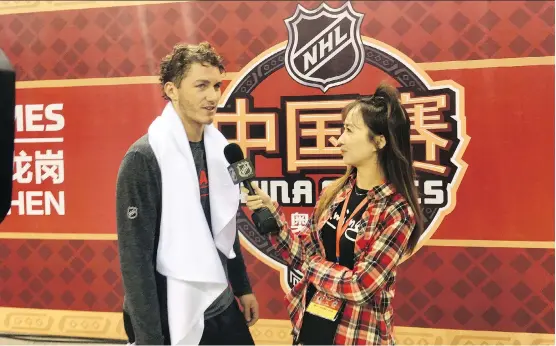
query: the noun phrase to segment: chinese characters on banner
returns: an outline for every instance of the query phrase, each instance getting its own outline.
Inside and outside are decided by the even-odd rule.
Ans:
[[[439,163],[438,152],[438,148],[446,150],[449,146],[449,141],[439,136],[437,132],[450,132],[450,126],[442,117],[442,111],[447,108],[447,99],[446,95],[441,95],[411,98],[408,93],[401,93],[401,101],[410,116],[412,133],[411,138],[412,144],[421,143],[425,146],[425,162],[415,160],[414,165],[416,169],[429,172],[435,174],[445,174],[448,168]]]
[[[338,168],[344,168],[339,148],[335,145],[342,132],[341,126],[342,122],[340,110],[352,100],[317,100],[313,101],[286,101],[285,111],[287,138],[287,173],[295,173],[303,169]],[[417,147],[423,144],[425,154],[424,160],[416,160],[414,165],[417,170],[443,175],[447,174],[448,168],[440,164],[438,149],[448,150],[450,145],[450,141],[440,136],[440,132],[451,132],[450,124],[444,121],[442,112],[447,109],[448,95],[439,95],[420,97],[413,97],[408,93],[401,93],[401,100],[407,111],[410,119],[412,132],[411,139],[413,145]],[[277,113],[248,111],[248,99],[237,99],[235,113],[218,113],[215,122],[215,126],[232,125],[236,127],[236,137],[229,140],[238,144],[247,153],[251,150],[262,150],[268,153],[275,153],[278,134]],[[261,138],[251,138],[249,129],[251,125],[265,125],[265,136]],[[311,140],[313,145],[300,145],[305,140]]]
[[[297,233],[303,230],[304,227],[308,224],[310,215],[306,213],[304,213],[295,212],[291,214],[291,221],[290,223],[292,232]]]
[[[65,124],[65,119],[63,115],[63,104],[27,104],[23,105],[16,105],[15,113],[16,125],[16,137],[15,141],[13,185],[14,194],[12,198],[12,207],[9,214],[18,215],[65,215],[65,193],[63,186],[65,175],[64,168],[63,131]]]

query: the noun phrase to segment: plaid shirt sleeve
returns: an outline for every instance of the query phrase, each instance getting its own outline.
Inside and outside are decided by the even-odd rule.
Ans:
[[[317,252],[316,242],[312,238],[312,231],[315,226],[313,221],[314,215],[311,216],[308,222],[301,231],[294,234],[288,224],[285,216],[281,208],[277,202],[274,202],[275,211],[273,212],[274,216],[277,221],[280,231],[276,234],[270,235],[270,241],[284,260],[288,263],[288,265],[298,270],[301,270],[301,268],[306,259],[316,254]]]
[[[313,283],[318,290],[335,297],[353,302],[357,305],[363,305],[373,296],[376,291],[384,285],[390,273],[394,269],[405,250],[411,232],[416,223],[407,203],[399,203],[389,208],[380,233],[367,251],[363,251],[362,255],[357,259],[352,270],[333,262],[326,261],[323,257],[317,254],[310,257],[306,274],[309,281]]]

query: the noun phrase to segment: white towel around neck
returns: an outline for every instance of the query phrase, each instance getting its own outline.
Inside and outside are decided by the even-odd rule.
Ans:
[[[181,121],[172,104],[168,102],[161,115],[154,120],[148,131],[148,138],[161,170],[162,184],[162,207],[160,233],[156,263],[156,270],[167,277],[168,313],[171,344],[199,344],[204,327],[204,312],[227,287],[228,283],[217,250],[218,249],[229,258],[236,257],[233,249],[236,233],[236,214],[239,206],[240,196],[239,186],[234,185],[227,170],[228,164],[222,151],[229,141],[211,124],[204,127],[204,142],[208,172],[209,192],[213,238],[200,202],[200,192],[198,176],[187,136]]]

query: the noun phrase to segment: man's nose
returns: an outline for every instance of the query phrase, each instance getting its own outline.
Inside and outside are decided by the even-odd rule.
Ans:
[[[207,100],[211,102],[217,102],[219,99],[221,95],[220,91],[213,88],[214,89],[210,89],[212,90],[208,92],[207,96]]]

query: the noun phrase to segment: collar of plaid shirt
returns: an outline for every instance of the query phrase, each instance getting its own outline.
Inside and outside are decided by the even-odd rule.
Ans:
[[[311,257],[305,259],[301,267],[304,277],[285,297],[289,314],[293,324],[293,335],[299,335],[306,304],[305,297],[308,284],[313,283],[321,290],[347,301],[336,335],[335,344],[393,344],[391,299],[394,297],[395,265],[403,253],[407,239],[412,228],[405,201],[390,182],[376,186],[369,191],[367,196],[371,202],[363,214],[361,220],[363,230],[373,230],[372,232],[364,231],[357,235],[354,248],[355,263],[353,271],[325,260],[324,252],[320,232],[325,224],[339,204],[343,202],[355,185],[355,175],[353,174],[328,208],[319,219],[317,223],[308,225],[308,230],[317,246],[314,248],[318,253],[311,255],[309,248],[306,253]],[[386,214],[390,216],[396,230],[395,234],[384,234]],[[363,268],[366,272],[357,274],[365,279],[357,280],[355,272]],[[394,242],[391,248],[386,249],[386,242]],[[380,265],[373,267],[372,260]],[[389,209],[394,211],[384,213]],[[384,254],[376,254],[377,251]]]
[[[381,184],[374,187],[368,191],[368,198],[372,201],[378,201],[396,193],[396,190],[393,184],[387,182],[382,184]],[[332,206],[328,209],[329,213],[335,209],[334,203],[336,206],[344,200],[350,191],[354,188],[356,180],[356,176],[353,172],[348,179],[346,184],[340,191],[337,195]]]
[[[347,182],[337,195],[329,207],[318,220],[317,227],[318,232],[317,233],[319,241],[321,242],[320,236],[320,232],[325,224],[339,205],[341,203],[346,199],[350,191],[354,188],[356,181],[355,172],[349,177]],[[368,207],[362,217],[362,221],[366,223],[369,218],[369,213],[373,206],[374,205],[381,200],[396,193],[396,190],[393,184],[387,182],[380,185],[378,185],[369,190],[367,196],[370,202]],[[323,256],[324,252],[322,252]]]

